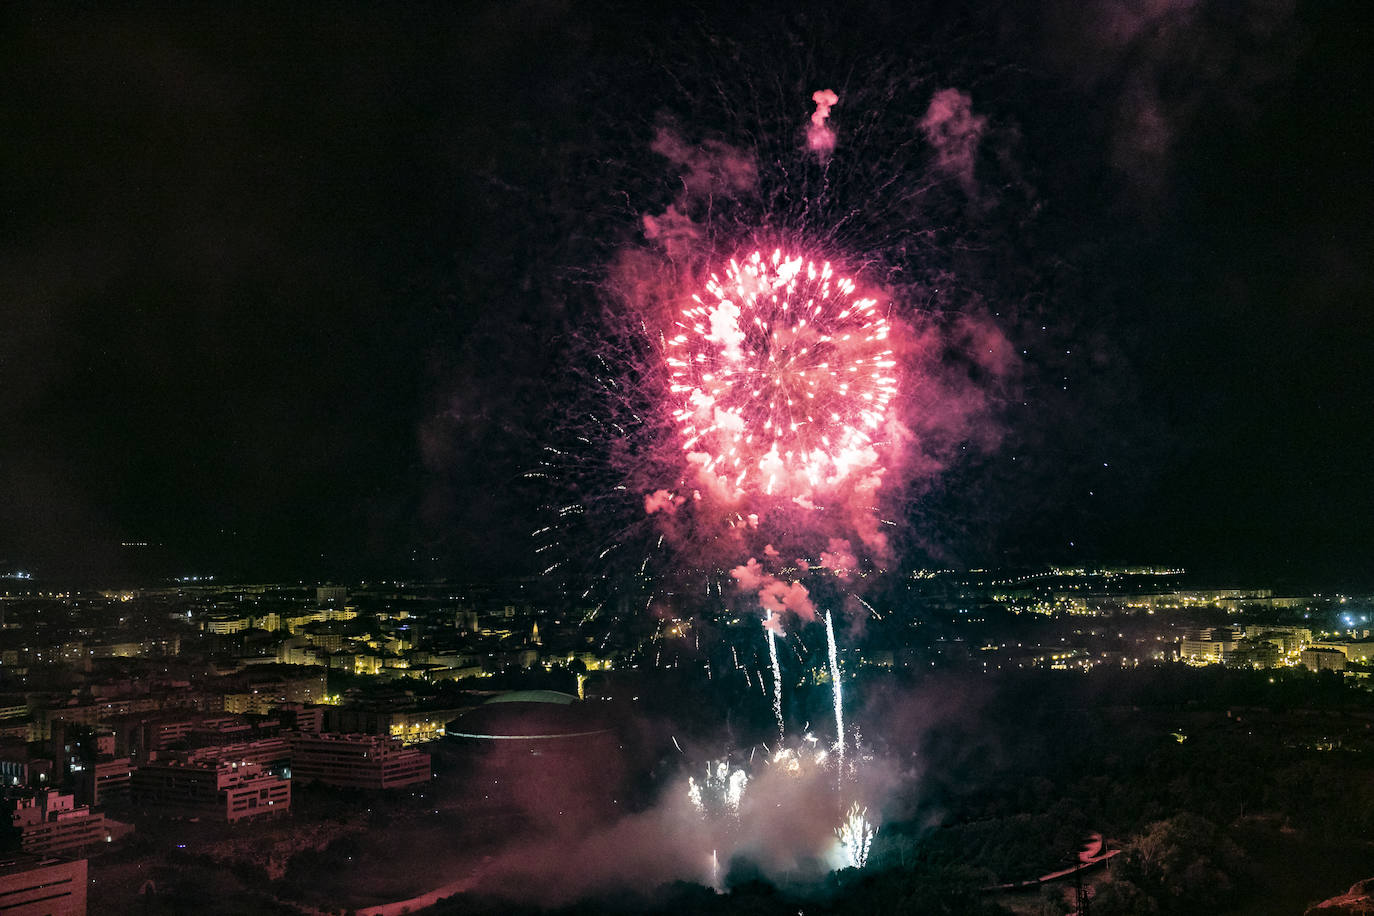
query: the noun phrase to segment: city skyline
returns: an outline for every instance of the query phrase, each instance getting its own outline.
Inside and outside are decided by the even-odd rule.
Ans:
[[[1329,837],[1313,825],[1368,817],[1369,692],[1371,595],[1283,596],[1263,587],[1195,588],[1181,569],[1049,569],[1025,575],[920,570],[874,595],[868,618],[849,613],[808,624],[791,618],[773,656],[753,610],[690,598],[646,616],[603,614],[533,578],[473,585],[385,582],[360,587],[205,583],[75,594],[0,594],[0,802],[7,817],[0,894],[76,892],[67,912],[140,912],[157,903],[177,911],[212,882],[230,910],[444,906],[498,913],[519,902],[549,913],[588,905],[599,893],[632,894],[625,912],[742,911],[760,875],[778,894],[825,902],[814,881],[864,873],[867,882],[844,889],[841,905],[875,900],[869,881],[941,882],[940,858],[968,842],[983,872],[957,872],[947,913],[968,913],[979,894],[989,916],[1033,886],[1059,914],[1073,906],[1069,881],[1086,823],[1095,853],[1080,862],[1097,911],[1135,913],[1132,886],[1165,895],[1159,876],[1140,875],[1141,849],[1161,830],[1170,849],[1218,848],[1207,832],[1246,843],[1215,866],[1225,875],[1264,858],[1264,835],[1289,836],[1295,851],[1327,862],[1322,869],[1253,866],[1251,883],[1223,884],[1208,871],[1183,878],[1179,913],[1210,897],[1240,905],[1281,898],[1290,909],[1338,891],[1368,868],[1366,849],[1344,829]],[[89,870],[72,889],[57,870]],[[699,895],[698,904],[673,903],[671,891]],[[1061,741],[1066,720],[1081,740]]]

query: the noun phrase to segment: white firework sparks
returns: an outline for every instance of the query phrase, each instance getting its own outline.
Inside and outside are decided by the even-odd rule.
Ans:
[[[778,729],[779,741],[784,737],[784,722],[782,710],[780,666],[777,649],[777,635],[775,630],[767,627],[768,645],[774,685],[773,704],[773,709]]]
[[[863,868],[866,863],[876,828],[867,820],[867,809],[855,802],[849,809],[840,825],[835,831],[844,860],[848,867]]]
[[[839,760],[839,768],[842,776],[844,767],[845,744],[841,684],[834,631],[831,613],[827,611],[825,615],[825,624],[828,646],[828,658],[831,677],[836,734],[836,750]]]
[[[813,735],[809,733],[804,736],[804,741],[796,747],[779,746],[769,760],[770,766],[787,775],[798,778],[810,772],[827,768],[831,762],[828,749]]]
[[[706,778],[700,784],[690,775],[688,781],[688,799],[695,809],[705,817],[712,818],[723,816],[738,817],[741,803],[748,781],[747,774],[741,769],[731,769],[727,761],[718,761],[706,764]]]

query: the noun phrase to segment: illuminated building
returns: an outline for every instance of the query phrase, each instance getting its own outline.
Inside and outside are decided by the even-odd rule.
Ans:
[[[1195,664],[1224,663],[1236,649],[1235,633],[1227,627],[1192,629],[1186,632],[1180,644],[1180,656],[1182,660]]]
[[[196,750],[178,753],[177,758],[189,764],[229,762],[256,764],[275,774],[288,774],[292,753],[291,741],[285,736],[276,736],[218,746],[203,747]]]
[[[230,711],[227,698],[232,695],[238,698],[232,702],[245,707],[244,711],[263,713],[277,706],[289,703],[313,704],[322,702],[327,693],[327,669],[319,666],[303,667],[280,665],[261,665],[240,676],[238,688],[225,691],[226,711]]]
[[[328,734],[308,735],[300,734],[293,737],[292,778],[308,781],[316,781],[335,786],[363,789],[389,789],[429,781],[432,777],[430,754],[415,749],[404,747],[400,741],[384,735]]]
[[[0,784],[7,786],[25,786],[38,787],[46,785],[51,781],[54,762],[50,757],[44,756],[34,751],[27,742],[16,744],[10,744],[0,749]]]
[[[11,828],[18,833],[19,843],[24,852],[35,854],[49,854],[74,850],[112,841],[114,837],[128,832],[128,826],[107,820],[103,814],[93,813],[88,806],[75,806],[73,795],[46,788],[32,795],[9,800]]]
[[[248,615],[238,614],[214,614],[201,619],[201,625],[204,630],[215,635],[230,635],[248,630],[251,626],[251,619]]]
[[[85,916],[87,909],[88,871],[86,859],[71,861],[27,855],[16,855],[0,859],[0,911],[9,916]]]
[[[358,615],[356,608],[340,604],[327,606],[324,611],[324,622],[341,621],[348,621],[355,620]]]
[[[275,711],[285,725],[294,730],[307,733],[317,733],[323,730],[325,707],[318,705],[299,703],[286,703],[279,706]]]
[[[300,638],[292,638],[282,643],[278,650],[277,658],[280,663],[295,666],[303,665],[310,666],[319,664],[323,653],[320,649]]]
[[[348,588],[343,586],[320,586],[316,588],[316,599],[321,604],[330,604],[343,605],[347,598]]]
[[[472,784],[484,786],[483,792],[500,793],[489,796],[516,805],[536,804],[556,812],[566,805],[610,803],[626,774],[626,758],[621,739],[613,727],[615,704],[580,700],[569,694],[545,690],[527,690],[501,694],[450,722],[438,751],[471,774]]]
[[[326,715],[327,728],[332,733],[387,735],[398,739],[407,745],[432,741],[443,736],[446,724],[462,711],[463,707],[446,707],[425,709],[380,702],[363,702],[329,708]]]
[[[127,755],[136,763],[166,755],[161,753],[174,746],[205,747],[239,743],[275,734],[282,726],[279,720],[252,722],[239,715],[212,715],[183,713],[120,721],[116,736],[114,755]]]
[[[1368,664],[1372,655],[1374,655],[1374,641],[1362,640],[1358,641],[1338,640],[1318,640],[1311,643],[1311,649],[1326,649],[1339,652],[1350,662]]]
[[[342,670],[350,673],[368,675],[376,675],[381,672],[383,665],[382,657],[370,651],[340,652],[332,654],[329,659],[330,667],[338,670]]]
[[[98,761],[92,764],[86,764],[83,774],[83,778],[78,787],[84,801],[92,805],[104,804],[114,800],[128,800],[134,766],[128,757],[122,757]]]
[[[141,766],[133,775],[131,794],[134,803],[152,812],[173,817],[198,817],[228,822],[287,813],[290,807],[291,779],[271,774],[261,764],[217,759],[198,759],[194,761],[157,761]]]
[[[1315,671],[1325,670],[1342,671],[1346,668],[1347,660],[1346,655],[1338,649],[1332,648],[1307,648],[1300,653],[1300,663]]]
[[[94,702],[46,707],[38,707],[35,718],[35,737],[46,741],[59,733],[62,723],[95,727],[101,723],[122,718],[181,710],[183,715],[192,709],[205,703],[205,697],[200,693],[182,689],[150,694],[113,698],[97,698]]]
[[[112,658],[161,657],[175,656],[180,652],[181,644],[180,636],[176,634],[164,634],[157,636],[151,636],[136,640],[110,640],[88,643],[87,650],[89,657],[93,659]]]
[[[1348,642],[1343,646],[1343,650],[1348,660],[1354,662],[1369,664],[1374,654],[1374,641],[1366,640]]]
[[[292,615],[282,618],[282,622],[289,633],[294,634],[301,628],[310,623],[321,622],[325,621],[325,612],[321,610],[315,610]]]
[[[352,639],[348,634],[337,627],[326,624],[311,624],[301,629],[302,636],[309,644],[330,653],[342,651],[347,643],[351,643]]]
[[[227,693],[223,695],[223,708],[226,713],[240,714],[265,715],[269,713],[273,705],[274,697],[254,692]]]
[[[254,616],[252,620],[254,628],[272,632],[282,629],[282,619],[279,613],[275,611],[270,611],[263,614]]]
[[[1245,629],[1245,636],[1250,639],[1257,639],[1269,642],[1285,655],[1291,656],[1295,655],[1312,642],[1312,634],[1310,628],[1278,625],[1247,625]]]

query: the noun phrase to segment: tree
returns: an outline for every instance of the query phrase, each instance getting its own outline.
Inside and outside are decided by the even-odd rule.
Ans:
[[[1216,825],[1202,817],[1186,812],[1152,825],[1125,849],[1119,869],[1121,878],[1136,885],[1143,893],[1157,901],[1161,912],[1197,912],[1216,907],[1230,899],[1245,867],[1245,855]]]
[[[1159,912],[1159,906],[1156,900],[1130,881],[1122,878],[1115,878],[1097,886],[1096,891],[1092,899],[1091,909],[1094,916],[1148,916]]]

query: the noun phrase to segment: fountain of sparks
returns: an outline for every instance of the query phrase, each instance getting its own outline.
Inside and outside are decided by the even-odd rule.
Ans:
[[[875,829],[867,818],[867,809],[856,802],[849,808],[840,826],[836,828],[835,833],[839,843],[840,850],[847,867],[863,868],[866,863]]]
[[[727,833],[739,817],[742,798],[748,782],[747,774],[741,769],[732,770],[726,761],[708,762],[704,780],[699,783],[690,775],[688,779],[688,798],[694,809],[709,823],[718,825],[723,822]],[[720,888],[719,859],[717,849],[712,848],[711,857],[711,878],[713,887]]]
[[[699,784],[694,777],[688,776],[688,798],[694,808],[705,817],[712,818],[724,815],[738,817],[742,797],[748,782],[747,774],[741,769],[731,770],[727,761],[707,763],[705,779]]]

